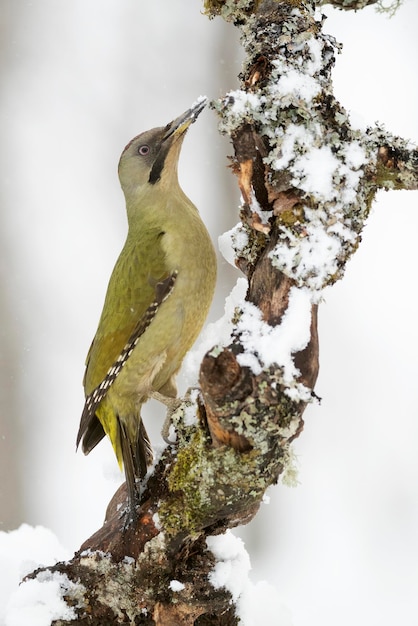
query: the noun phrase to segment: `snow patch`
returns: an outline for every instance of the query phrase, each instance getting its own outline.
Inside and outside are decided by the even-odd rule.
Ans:
[[[192,427],[198,425],[197,412],[197,402],[199,393],[197,389],[192,389],[190,393],[190,403],[192,404],[187,404],[184,410],[184,425],[187,427]]]
[[[5,626],[21,626],[25,624],[32,626],[50,626],[51,622],[58,619],[66,621],[74,620],[77,616],[75,610],[67,605],[63,597],[69,593],[77,589],[77,585],[70,581],[66,575],[56,572],[52,573],[47,571],[39,574],[37,578],[23,582],[11,597],[7,607]]]
[[[177,580],[174,579],[170,581],[169,585],[170,589],[174,592],[179,592],[183,590],[184,590],[185,586],[184,584]]]
[[[292,95],[294,97],[310,101],[321,92],[321,88],[317,80],[308,75],[296,70],[292,69],[281,75],[278,84],[274,89],[274,92],[281,97]]]
[[[236,326],[236,332],[244,349],[244,353],[237,356],[238,362],[243,366],[249,366],[257,376],[263,369],[275,363],[282,367],[283,373],[283,382],[290,385],[299,374],[299,370],[294,365],[292,354],[305,348],[310,338],[311,310],[311,295],[309,290],[294,287],[290,290],[288,307],[279,325],[274,327],[263,321],[261,311],[253,304],[246,301],[242,303],[240,316]]]
[[[249,556],[241,539],[237,537],[228,529],[225,534],[212,536],[207,537],[206,542],[208,548],[213,554],[216,560],[215,566],[209,574],[209,580],[211,584],[215,589],[226,588],[231,594],[234,601],[238,599],[243,590],[251,568]]]
[[[248,580],[244,589],[237,602],[237,616],[240,618],[242,626],[259,626],[264,624],[278,626],[292,626],[293,622],[291,618],[291,613],[284,603],[277,591],[272,585],[264,581],[254,584]]]
[[[339,167],[340,162],[333,154],[330,147],[325,145],[319,148],[312,148],[307,154],[295,159],[294,163],[291,169],[294,177],[292,182],[301,189],[309,193],[314,193],[317,198],[330,201],[336,198],[338,192],[333,183],[333,179]]]
[[[209,576],[209,581],[215,589],[224,588],[230,592],[233,600],[236,604],[236,612],[242,626],[258,626],[262,624],[273,624],[277,626],[293,626],[289,611],[273,586],[265,582],[252,583],[249,578],[249,572],[251,568],[249,556],[245,548],[243,541],[228,530],[225,534],[207,537],[206,542],[209,550],[214,554],[216,561],[215,565]]]
[[[240,306],[244,302],[246,293],[248,288],[248,281],[244,278],[240,276],[228,297],[226,298],[224,308],[224,315],[218,320],[206,326],[193,350],[188,353],[185,358],[182,371],[188,386],[192,386],[196,384],[197,379],[201,362],[206,352],[217,346],[223,347],[228,345],[231,340],[233,328],[232,320],[234,316],[236,308]]]
[[[235,267],[235,257],[240,256],[240,252],[243,251],[248,244],[249,240],[247,232],[245,231],[241,222],[239,222],[236,226],[218,237],[218,246],[222,255],[228,263]]]
[[[65,560],[70,557],[69,552],[62,547],[54,534],[48,529],[40,526],[32,527],[27,524],[22,524],[18,529],[8,532],[0,532],[0,624],[4,624],[6,607],[11,596],[19,590],[19,584],[22,578],[39,567],[55,564],[56,562]],[[35,624],[30,620],[22,620],[19,625],[26,624]],[[16,601],[13,611],[17,610]]]

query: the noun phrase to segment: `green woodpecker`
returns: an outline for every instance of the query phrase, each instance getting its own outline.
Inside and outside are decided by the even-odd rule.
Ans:
[[[135,137],[124,149],[119,162],[118,173],[125,199],[129,227],[126,241],[112,273],[97,331],[87,356],[84,384],[86,398],[77,438],[77,447],[81,440],[84,453],[88,454],[106,434],[110,439],[120,466],[124,466],[131,511],[135,511],[138,498],[138,480],[144,477],[152,458],[150,443],[141,419],[141,407],[154,392],[171,399],[177,395],[175,379],[185,355],[196,339],[206,318],[213,295],[216,277],[216,257],[209,235],[196,208],[179,186],[177,168],[181,146],[186,132],[205,106],[206,100],[200,99],[198,103],[168,125],[150,130]]]

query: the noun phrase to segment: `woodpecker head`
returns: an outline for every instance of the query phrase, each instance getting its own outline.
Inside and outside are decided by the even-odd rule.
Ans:
[[[177,181],[177,165],[183,139],[188,128],[196,119],[206,105],[207,98],[200,100],[184,113],[164,127],[155,128],[140,134],[130,141],[121,155],[118,168],[119,177],[122,189],[126,195],[134,192],[140,188],[147,185],[155,186],[169,184],[173,179]]]

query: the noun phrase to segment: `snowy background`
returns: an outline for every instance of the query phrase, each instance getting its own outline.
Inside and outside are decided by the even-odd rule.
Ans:
[[[208,22],[197,0],[156,0],[146,3],[130,0],[44,0],[37,2],[4,0],[0,7],[2,93],[0,165],[1,324],[0,333],[0,530],[14,530],[24,522],[49,528],[69,555],[101,524],[107,503],[121,480],[109,443],[104,442],[88,457],[75,453],[75,438],[83,404],[82,379],[86,353],[96,328],[109,276],[126,234],[126,218],[116,170],[121,150],[135,134],[174,119],[202,93],[213,99],[236,87],[241,57],[235,29],[218,19]],[[418,624],[418,431],[416,350],[418,345],[416,282],[418,217],[416,192],[380,193],[364,234],[361,248],[350,263],[344,280],[328,291],[320,312],[320,375],[316,389],[323,401],[305,412],[305,431],[294,446],[299,459],[299,486],[294,490],[280,485],[269,490],[270,501],[249,526],[239,531],[251,556],[253,581],[268,580],[289,609],[295,626],[412,625]],[[418,92],[416,76],[418,6],[416,0],[408,0],[391,21],[370,8],[354,14],[324,9],[329,18],[324,28],[345,45],[334,73],[335,91],[345,107],[371,124],[378,120],[394,133],[418,141]],[[180,169],[181,184],[200,210],[214,240],[237,221],[238,191],[225,166],[230,147],[217,133],[215,113],[206,110],[185,140]],[[42,560],[35,547],[40,537],[27,530],[24,536],[0,534],[0,572],[8,572],[8,583],[13,583],[11,549],[34,550],[28,560]],[[216,320],[223,312],[223,300],[240,274],[220,258],[218,291],[209,319]],[[46,564],[66,554],[47,537]],[[9,588],[0,580],[0,624]],[[164,414],[156,403],[149,403],[147,424],[151,429],[151,417]],[[153,440],[159,442],[160,420],[154,419]]]

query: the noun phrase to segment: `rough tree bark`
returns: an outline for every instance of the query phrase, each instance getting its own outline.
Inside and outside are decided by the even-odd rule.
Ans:
[[[234,149],[232,164],[242,194],[241,221],[229,235],[237,265],[249,281],[245,300],[236,304],[229,343],[216,346],[202,359],[199,390],[192,390],[171,417],[177,438],[165,450],[143,489],[137,523],[124,530],[119,508],[125,504],[126,490],[123,485],[110,502],[103,527],[85,542],[71,560],[30,574],[43,582],[59,576],[66,603],[74,609],[74,619],[53,624],[124,624],[175,625],[238,624],[229,591],[212,587],[208,577],[216,561],[205,538],[249,521],[256,514],[266,488],[276,482],[288,463],[290,442],[303,431],[303,413],[308,403],[315,400],[314,387],[318,372],[317,311],[321,290],[342,277],[347,260],[357,250],[365,220],[377,189],[418,189],[418,152],[406,142],[377,127],[362,131],[351,128],[349,117],[332,94],[331,72],[338,46],[334,39],[324,34],[312,0],[206,0],[205,9],[210,18],[219,15],[239,27],[246,56],[239,89],[212,104],[220,116],[220,130],[230,135]],[[278,349],[277,362],[263,345],[280,341],[280,332],[296,326],[298,332],[285,351]],[[183,588],[174,592],[169,584],[173,579],[181,581]]]

